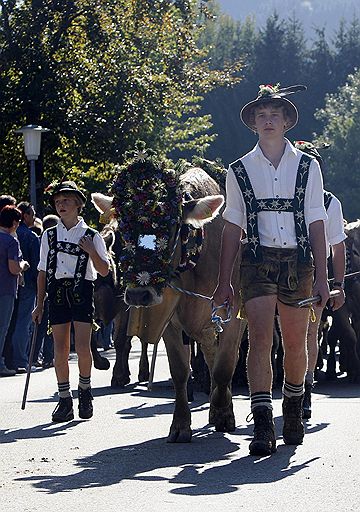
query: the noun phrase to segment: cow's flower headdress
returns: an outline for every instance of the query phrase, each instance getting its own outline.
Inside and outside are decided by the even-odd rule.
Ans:
[[[153,151],[145,147],[144,143],[138,142],[134,151],[126,155],[129,159],[125,165],[118,169],[117,175],[112,187],[114,216],[117,220],[123,248],[119,261],[123,284],[130,287],[147,286],[152,286],[159,291],[165,286],[171,267],[171,260],[174,248],[174,236],[181,219],[182,211],[182,200],[177,173],[171,169],[167,169],[164,162],[160,160]]]

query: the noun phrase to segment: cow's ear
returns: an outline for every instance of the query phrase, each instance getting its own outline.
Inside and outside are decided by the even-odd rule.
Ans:
[[[184,217],[183,219],[185,223],[190,224],[196,228],[200,228],[206,223],[210,222],[212,220],[218,215],[219,211],[222,206],[224,202],[224,197],[221,195],[214,195],[212,196],[208,196],[198,199],[193,200],[186,202],[183,206]]]
[[[91,193],[91,200],[95,207],[101,214],[99,219],[100,223],[105,224],[109,223],[114,217],[115,210],[111,207],[112,205],[113,198],[100,193]]]

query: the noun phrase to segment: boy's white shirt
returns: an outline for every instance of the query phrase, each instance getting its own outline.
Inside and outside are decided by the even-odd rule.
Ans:
[[[255,148],[240,159],[247,171],[256,199],[278,198],[292,199],[294,195],[297,172],[300,159],[304,153],[294,147],[286,138],[285,150],[280,162],[276,169],[264,155],[258,143]],[[261,245],[279,248],[297,248],[294,218],[293,212],[270,212],[258,212],[258,226]],[[310,166],[304,204],[305,221],[308,229],[310,224],[318,220],[328,221],[324,205],[322,176],[318,162],[314,158]],[[223,218],[228,221],[239,226],[246,232],[247,224],[245,203],[234,173],[229,166],[226,183],[226,207],[223,213]]]
[[[57,234],[57,241],[72,242],[70,243],[78,244],[80,240],[84,235],[89,226],[85,222],[81,217],[79,221],[75,226],[68,230],[60,220],[56,226]],[[74,255],[67,254],[62,252],[58,252],[57,257],[55,279],[72,278],[74,277],[76,265],[78,257]],[[47,259],[49,248],[48,244],[47,229],[42,235],[40,251],[40,260],[38,266],[38,270],[46,271]],[[104,240],[99,233],[96,233],[93,238],[93,242],[97,252],[104,261],[109,261]],[[86,280],[93,281],[97,278],[97,273],[90,257],[89,256],[85,277]]]
[[[330,254],[330,246],[333,246],[345,240],[346,236],[344,229],[343,215],[341,203],[336,196],[333,196],[327,211],[328,219],[325,223],[325,232],[327,244],[327,256],[331,255]]]

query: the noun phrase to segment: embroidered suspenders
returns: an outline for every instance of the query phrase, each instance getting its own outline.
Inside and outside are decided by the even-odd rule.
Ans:
[[[49,250],[47,260],[47,270],[46,289],[48,290],[55,284],[55,278],[57,257],[57,253],[60,252],[77,256],[77,260],[74,277],[73,295],[75,302],[80,302],[83,282],[85,279],[86,271],[89,255],[76,244],[62,241],[57,241],[57,233],[56,226],[47,230]],[[88,227],[84,235],[89,235],[92,237],[95,235],[96,231]]]
[[[326,211],[327,211],[329,207],[333,197],[334,197],[332,193],[324,190],[324,204]]]
[[[248,242],[252,255],[252,260],[257,262],[262,261],[262,253],[258,229],[258,212],[263,211],[272,211],[293,212],[298,250],[298,255],[299,261],[305,262],[309,261],[311,253],[309,240],[305,222],[304,207],[305,192],[307,184],[309,169],[312,158],[307,155],[303,155],[300,160],[297,172],[294,195],[292,199],[277,198],[263,199],[256,199],[249,177],[241,160],[236,161],[231,166],[243,195],[246,207],[247,219],[247,234]]]

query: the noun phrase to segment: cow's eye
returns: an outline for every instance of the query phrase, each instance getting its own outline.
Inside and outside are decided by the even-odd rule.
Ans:
[[[138,245],[141,247],[147,248],[153,250],[155,250],[156,246],[156,236],[154,235],[140,235],[138,241]]]

